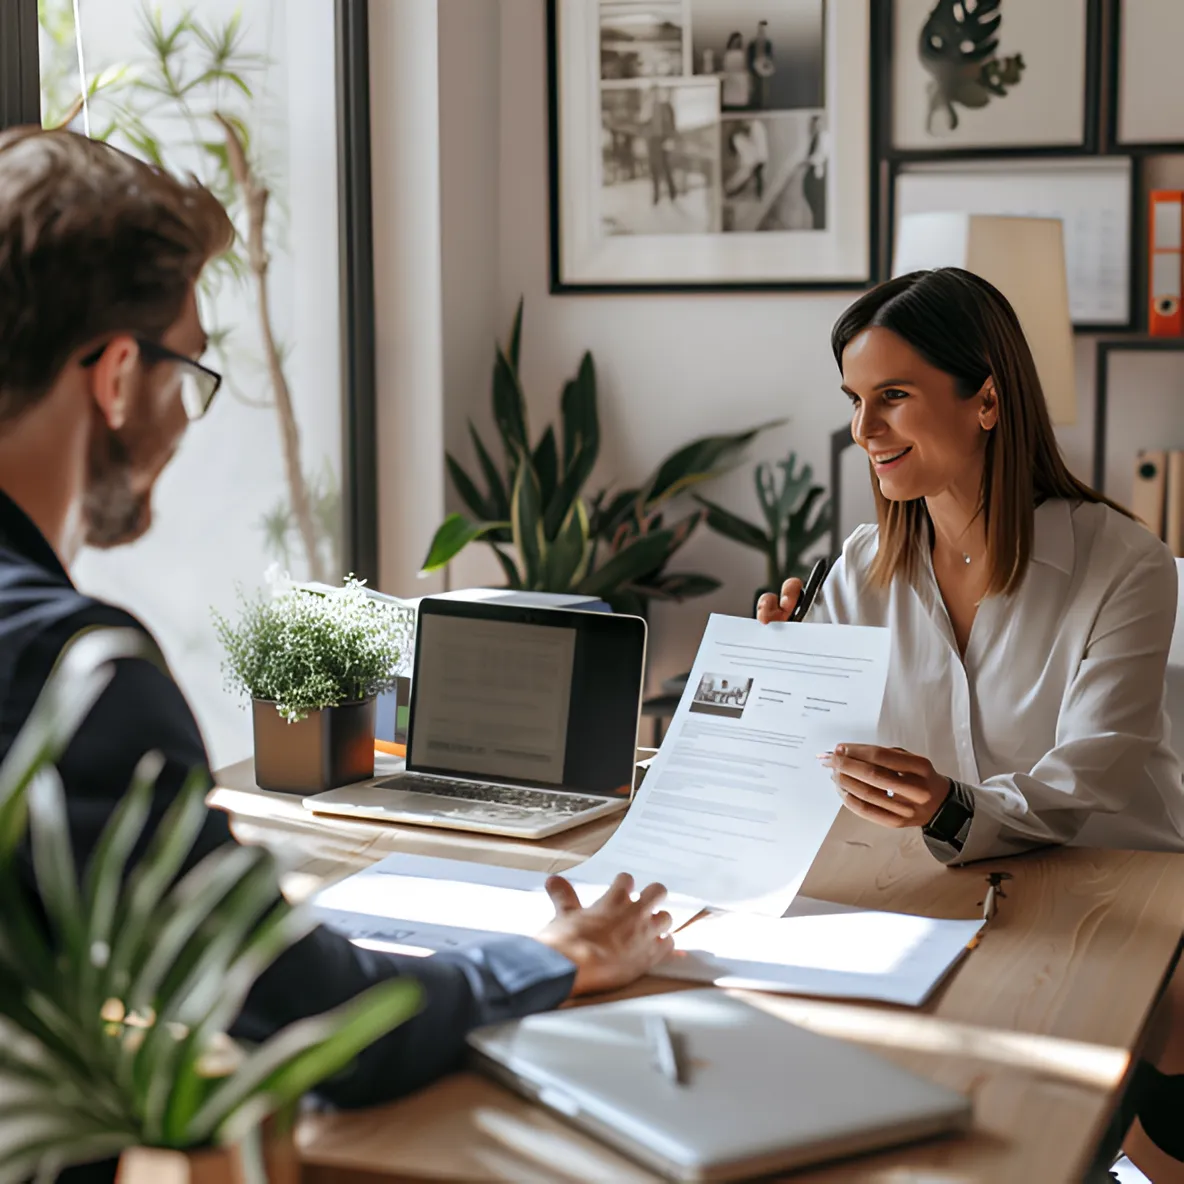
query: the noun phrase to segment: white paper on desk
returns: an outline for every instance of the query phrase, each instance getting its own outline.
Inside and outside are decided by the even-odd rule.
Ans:
[[[495,935],[534,935],[554,918],[554,908],[545,890],[546,873],[441,858],[396,853],[323,890],[313,903],[314,913],[325,923],[359,943],[379,948],[450,949]],[[671,896],[660,906],[671,914],[676,928],[701,911],[702,901]],[[589,905],[603,894],[606,885],[584,882],[573,884],[582,904]]]
[[[819,765],[816,755],[841,742],[874,742],[890,654],[887,629],[817,624],[759,624],[757,620],[711,615],[679,706],[660,749],[625,819],[602,849],[566,874],[573,880],[605,882],[622,870],[642,881],[659,880],[671,891],[703,899],[714,907],[779,916],[788,908],[841,807],[829,771]]]
[[[942,920],[861,909],[798,897],[784,919],[731,913],[717,913],[701,918],[676,935],[676,949],[656,970],[659,975],[735,988],[888,1002],[919,1007],[965,953],[972,938],[982,929],[983,920]]]

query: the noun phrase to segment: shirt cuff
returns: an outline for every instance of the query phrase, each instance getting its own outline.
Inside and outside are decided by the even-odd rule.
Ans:
[[[569,959],[534,939],[523,937],[504,937],[476,944],[445,954],[437,954],[435,958],[456,963],[469,980],[474,1001],[473,1025],[477,1026],[517,1018],[556,1007],[570,996],[576,975],[576,967]]]

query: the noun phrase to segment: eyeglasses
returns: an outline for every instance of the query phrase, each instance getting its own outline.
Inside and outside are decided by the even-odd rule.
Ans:
[[[206,414],[222,382],[222,376],[217,372],[200,364],[193,359],[170,349],[156,342],[137,336],[135,340],[144,358],[150,362],[171,362],[182,366],[181,398],[183,406],[189,420],[197,420]],[[89,367],[98,362],[108,345],[104,345],[80,359],[80,366]]]

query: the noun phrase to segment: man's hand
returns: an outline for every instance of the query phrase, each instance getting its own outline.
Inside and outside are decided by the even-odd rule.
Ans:
[[[765,593],[759,598],[757,606],[757,618],[762,624],[788,621],[801,595],[803,587],[802,581],[794,576],[784,581],[779,601],[775,593]]]
[[[931,821],[949,794],[951,788],[949,779],[939,774],[927,759],[898,748],[888,748],[871,745],[847,744],[837,745],[833,753],[822,754],[819,759],[829,769],[845,806],[854,813],[880,825],[897,828],[924,826]]]
[[[667,895],[664,886],[654,883],[643,889],[635,902],[632,897],[633,879],[623,874],[617,876],[605,894],[589,907],[583,908],[571,884],[560,876],[551,876],[545,885],[556,910],[556,917],[537,935],[537,939],[565,956],[577,966],[573,995],[615,990],[628,984],[652,969],[673,947],[671,914],[655,911]]]

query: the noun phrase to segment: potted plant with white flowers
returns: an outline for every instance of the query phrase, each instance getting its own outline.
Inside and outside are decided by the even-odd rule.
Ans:
[[[261,788],[296,793],[317,792],[374,776],[375,697],[395,686],[414,631],[414,614],[408,607],[370,596],[362,582],[348,576],[341,587],[298,585],[273,568],[268,573],[269,588],[250,599],[240,592],[242,612],[235,625],[215,611],[214,623],[226,652],[224,667],[228,687],[252,699],[256,781]]]

